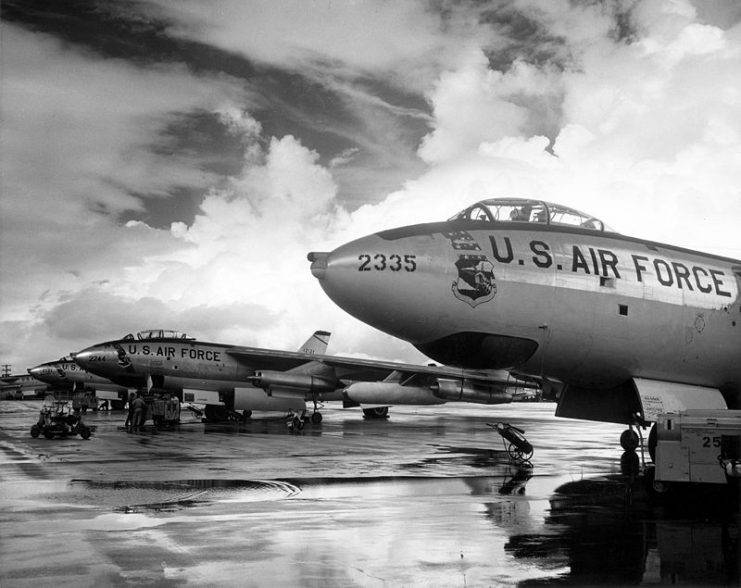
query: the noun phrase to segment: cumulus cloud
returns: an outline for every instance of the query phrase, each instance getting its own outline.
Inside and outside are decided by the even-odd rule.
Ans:
[[[12,235],[44,270],[31,273],[18,293],[3,284],[3,338],[0,353],[11,358],[19,346],[37,362],[70,350],[66,347],[150,327],[183,329],[206,339],[292,349],[318,327],[335,331],[334,350],[394,359],[422,360],[411,348],[352,320],[328,301],[308,270],[307,251],[331,249],[353,238],[393,226],[444,219],[477,200],[497,196],[530,196],[563,203],[596,215],[620,232],[741,258],[735,222],[741,215],[741,36],[739,27],[722,26],[685,0],[590,2],[515,0],[496,18],[485,19],[482,7],[453,2],[446,18],[417,2],[373,4],[314,3],[307,16],[305,3],[219,3],[162,4],[173,23],[171,32],[306,75],[337,92],[375,133],[366,148],[377,149],[387,138],[389,158],[410,157],[393,146],[405,137],[398,120],[424,120],[431,126],[408,165],[402,186],[356,208],[342,204],[337,179],[352,166],[355,179],[363,176],[361,151],[312,145],[296,133],[269,136],[234,80],[205,80],[177,68],[167,73],[72,53],[46,38],[11,30],[17,51],[6,52],[7,26],[2,53],[15,73],[4,96],[12,98],[2,150],[12,159],[4,189],[28,196],[2,205],[14,220]],[[241,146],[243,168],[229,177],[212,175],[184,154],[164,159],[146,148],[171,114],[195,108],[212,112]],[[165,198],[179,178],[202,191],[202,201],[193,222],[175,222],[167,231],[140,222],[116,223],[116,212],[143,205],[138,191]],[[512,59],[492,59],[492,50],[510,51],[511,29],[505,31],[500,19],[515,11],[535,32],[530,40],[541,48]],[[391,83],[400,91],[428,101],[431,117],[424,119],[416,104],[404,109],[373,93],[373,79]],[[15,284],[22,283],[24,264],[2,259]],[[39,89],[69,88],[57,105]],[[56,231],[71,227],[76,231],[72,245]],[[327,124],[334,137],[350,131]],[[38,209],[49,209],[38,224]]]
[[[190,154],[164,154],[158,150],[159,131],[167,125],[173,113],[211,106],[239,93],[216,79],[205,85],[178,69],[142,71],[124,62],[99,59],[70,50],[46,35],[28,33],[7,24],[3,30],[3,68],[14,73],[3,78],[3,200],[2,250],[21,253],[2,256],[4,312],[22,313],[22,307],[63,273],[71,273],[93,280],[126,263],[132,263],[148,250],[165,250],[173,245],[166,236],[156,231],[118,226],[117,216],[127,210],[142,210],[144,198],[169,197],[178,186],[208,186],[216,180]],[[18,282],[29,285],[38,275],[39,283],[16,296]]]
[[[479,32],[477,15],[460,9],[453,3],[446,7],[447,21],[426,2],[411,0],[382,4],[368,0],[347,3],[324,0],[275,2],[262,0],[247,3],[236,0],[215,3],[190,0],[179,4],[175,11],[170,3],[161,2],[160,7],[173,21],[169,33],[203,42],[248,56],[253,60],[284,68],[297,70],[310,75],[349,78],[382,74],[401,88],[423,91],[441,68],[455,61],[457,52],[476,44]]]

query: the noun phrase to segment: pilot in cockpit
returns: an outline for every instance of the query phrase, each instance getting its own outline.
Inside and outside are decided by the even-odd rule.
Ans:
[[[514,221],[527,222],[530,220],[530,215],[531,209],[529,206],[515,207],[510,214],[510,220]]]

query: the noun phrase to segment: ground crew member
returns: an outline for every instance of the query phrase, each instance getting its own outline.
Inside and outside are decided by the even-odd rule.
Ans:
[[[125,422],[125,428],[129,429],[132,425],[133,411],[133,404],[136,397],[134,393],[130,392],[128,400],[128,409],[127,416]]]
[[[146,403],[139,392],[133,402],[133,407],[132,424],[134,431],[138,431],[143,423],[144,419],[144,412],[146,408]]]

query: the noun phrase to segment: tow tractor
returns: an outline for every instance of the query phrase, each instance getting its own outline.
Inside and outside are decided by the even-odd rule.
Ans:
[[[84,439],[88,439],[95,428],[84,424],[80,416],[72,411],[66,400],[46,399],[40,412],[39,420],[31,428],[30,433],[32,437],[36,438],[42,433],[47,439],[51,439],[56,436],[64,437],[78,434]]]
[[[694,409],[676,413],[663,413],[658,416],[656,427],[657,435],[656,453],[652,484],[652,490],[659,494],[667,492],[673,485],[683,483],[696,483],[722,485],[738,484],[741,477],[741,410],[704,410]]]

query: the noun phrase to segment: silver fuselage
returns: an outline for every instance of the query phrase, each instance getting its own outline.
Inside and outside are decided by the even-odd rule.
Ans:
[[[593,388],[609,388],[634,377],[715,387],[732,396],[741,394],[741,308],[739,301],[741,261],[632,238],[609,232],[543,224],[453,220],[446,222],[416,225],[380,232],[340,246],[330,253],[311,253],[312,271],[329,297],[353,316],[387,333],[406,340],[431,357],[446,364],[472,368],[504,368],[527,374],[557,379],[565,384]]]

